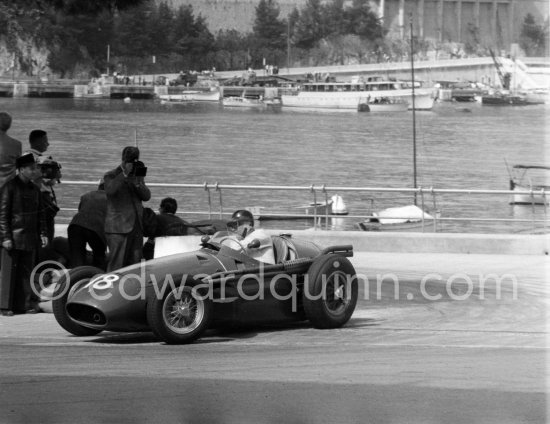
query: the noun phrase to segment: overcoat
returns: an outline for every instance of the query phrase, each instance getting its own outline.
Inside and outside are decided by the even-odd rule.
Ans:
[[[145,184],[142,179],[134,176],[125,176],[120,166],[104,174],[104,181],[105,191],[107,198],[107,207],[105,221],[105,233],[126,234],[131,232],[136,224],[142,229],[142,222],[143,208],[142,201],[148,201],[151,196],[150,190]]]

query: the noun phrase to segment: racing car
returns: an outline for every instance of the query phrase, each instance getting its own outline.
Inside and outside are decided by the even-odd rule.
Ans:
[[[275,263],[263,263],[253,258],[251,254],[259,245],[258,240],[253,240],[244,247],[236,248],[234,243],[227,243],[234,236],[224,230],[211,235],[202,236],[198,250],[153,259],[107,273],[95,267],[85,266],[67,270],[58,282],[53,295],[52,308],[57,322],[68,332],[78,336],[93,336],[103,331],[126,332],[151,331],[167,344],[182,344],[191,343],[203,335],[206,330],[228,326],[272,324],[308,320],[313,327],[324,329],[340,327],[347,323],[354,311],[358,296],[358,286],[355,269],[348,258],[354,255],[352,245],[331,246],[324,249],[309,241],[296,239],[287,234],[271,236]]]

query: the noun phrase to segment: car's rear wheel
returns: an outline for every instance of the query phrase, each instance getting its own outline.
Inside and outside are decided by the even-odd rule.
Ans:
[[[149,325],[157,337],[169,344],[185,344],[190,343],[199,338],[208,327],[212,313],[212,303],[203,292],[192,286],[183,284],[172,288],[165,293],[160,298],[155,292],[149,297],[147,303],[147,318]]]
[[[76,336],[94,336],[103,330],[92,329],[78,324],[71,320],[66,310],[67,301],[71,293],[77,288],[89,282],[95,275],[102,274],[104,271],[98,268],[90,266],[82,266],[67,271],[58,281],[52,297],[52,308],[55,318],[61,327]]]
[[[358,284],[355,269],[347,258],[333,254],[319,256],[311,266],[306,275],[303,294],[303,305],[307,317],[314,327],[324,329],[341,327],[350,319],[354,311],[358,297]]]

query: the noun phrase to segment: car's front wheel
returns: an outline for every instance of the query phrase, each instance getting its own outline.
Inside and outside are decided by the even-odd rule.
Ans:
[[[82,266],[70,270],[65,273],[56,284],[56,287],[52,296],[52,307],[55,318],[62,328],[76,336],[92,336],[102,332],[99,330],[85,327],[72,321],[66,310],[66,304],[68,299],[74,290],[89,282],[95,275],[102,274],[104,271],[98,268],[90,266]]]
[[[333,254],[317,257],[306,274],[303,295],[303,305],[307,317],[314,327],[322,329],[341,327],[350,319],[355,309],[358,297],[358,284],[355,269],[347,258]]]
[[[212,302],[203,292],[190,285],[184,284],[172,288],[161,296],[156,293],[152,293],[148,298],[147,305],[147,318],[149,325],[157,337],[169,344],[185,344],[190,343],[199,338],[208,327],[212,313]]]

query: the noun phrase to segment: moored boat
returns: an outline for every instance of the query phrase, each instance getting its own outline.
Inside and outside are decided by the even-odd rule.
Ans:
[[[197,102],[202,101],[219,102],[220,98],[220,91],[216,89],[214,90],[184,90],[179,94],[172,94],[160,95],[159,98],[161,101],[176,102]]]
[[[281,106],[280,100],[276,99],[264,99],[260,97],[231,96],[222,98],[223,107],[238,108],[265,109],[270,108],[277,108]]]
[[[510,174],[510,190],[518,192],[513,194],[509,204],[516,205],[549,205],[549,200],[545,193],[550,190],[550,185],[541,183],[533,183],[531,173],[539,171],[543,173],[550,170],[550,166],[534,165],[514,165]],[[543,176],[539,176],[544,182],[548,182],[548,177],[550,173],[548,173],[545,179]],[[529,193],[520,193],[522,192],[531,192]]]
[[[378,231],[382,230],[389,231],[403,231],[421,228],[428,229],[432,228],[434,217],[415,205],[406,205],[406,206],[387,208],[373,213],[373,217],[358,223],[358,227],[364,231]]]
[[[413,92],[411,83],[403,81],[384,80],[372,77],[366,82],[360,79],[352,82],[314,82],[302,83],[297,89],[288,91],[281,96],[283,107],[298,108],[342,109],[359,110],[360,104],[369,98],[380,98],[399,99],[406,102],[408,109],[412,109],[412,98]],[[429,110],[433,108],[435,97],[435,89],[431,87],[422,87],[415,83],[415,110]]]
[[[524,106],[542,104],[544,103],[544,101],[533,98],[523,95],[504,92],[498,92],[481,96],[481,100],[483,105],[503,106]]]

